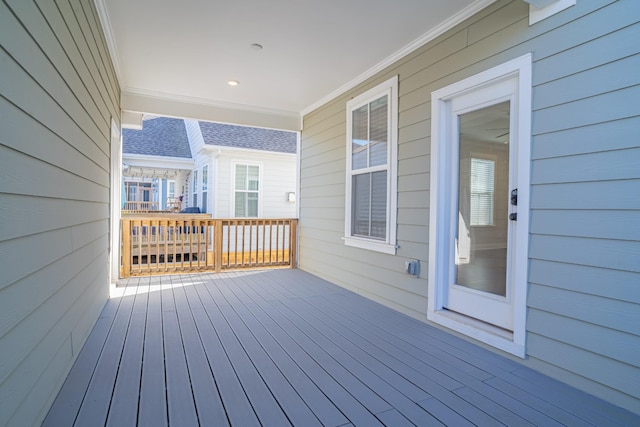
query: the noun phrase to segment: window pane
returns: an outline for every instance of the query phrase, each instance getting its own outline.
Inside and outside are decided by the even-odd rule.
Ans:
[[[352,201],[352,235],[369,237],[370,221],[370,202],[371,174],[369,173],[362,174],[353,176]]]
[[[368,132],[368,105],[365,105],[352,112],[352,169],[359,169],[367,167],[367,146],[369,137]]]
[[[246,190],[247,186],[247,165],[236,165],[235,178],[235,190]]]
[[[352,202],[352,235],[386,240],[387,183],[387,171],[379,171],[381,172],[359,174],[353,177]]]
[[[248,166],[248,184],[247,189],[251,191],[257,191],[259,188],[259,167],[257,166]]]
[[[207,191],[208,187],[208,166],[203,166],[202,171],[202,191]]]
[[[371,231],[370,236],[375,238],[386,239],[386,232],[387,192],[387,172],[385,171],[372,173],[371,184]]]
[[[387,138],[388,132],[387,95],[374,101],[370,105],[370,137],[369,160],[369,166],[375,166],[387,164]]]
[[[238,217],[245,217],[246,215],[246,210],[245,208],[246,204],[245,202],[247,193],[237,192],[235,194],[235,216]]]
[[[248,192],[250,193],[246,193],[247,197],[247,215],[245,216],[253,217],[257,217],[258,215],[258,193]]]

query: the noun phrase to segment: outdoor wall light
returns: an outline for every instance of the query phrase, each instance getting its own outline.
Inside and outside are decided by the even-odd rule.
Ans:
[[[287,201],[290,202],[295,202],[296,200],[296,196],[295,192],[287,192]]]

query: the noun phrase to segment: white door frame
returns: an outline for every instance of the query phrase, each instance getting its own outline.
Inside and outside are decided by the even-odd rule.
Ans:
[[[429,246],[429,281],[427,319],[505,351],[524,358],[525,352],[526,316],[526,300],[528,269],[529,198],[530,180],[531,100],[532,80],[531,75],[532,54],[528,54],[440,89],[432,93],[432,111]],[[517,244],[513,250],[513,333],[444,309],[444,301],[452,272],[449,263],[452,244],[449,238],[456,223],[450,214],[453,192],[451,186],[452,179],[449,166],[454,152],[452,141],[457,140],[457,136],[451,135],[452,99],[473,92],[480,91],[490,94],[492,86],[513,78],[517,79],[511,110],[515,119],[512,133],[517,139],[517,152],[518,214],[515,240]]]

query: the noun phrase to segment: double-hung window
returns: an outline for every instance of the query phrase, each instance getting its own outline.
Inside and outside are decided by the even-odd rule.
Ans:
[[[345,244],[386,253],[395,254],[396,244],[397,134],[397,93],[398,81],[397,76],[354,98],[347,103],[347,142],[345,238]]]
[[[259,217],[259,193],[260,171],[259,165],[235,164],[235,181],[234,188],[235,208],[234,217]]]

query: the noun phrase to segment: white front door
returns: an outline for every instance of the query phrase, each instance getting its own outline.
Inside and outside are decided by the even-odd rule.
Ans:
[[[493,88],[492,103],[488,105],[482,94],[473,92],[451,100],[452,114],[451,127],[452,145],[452,181],[451,216],[449,265],[450,273],[443,305],[444,308],[507,330],[513,331],[513,282],[511,274],[516,235],[517,185],[517,141],[513,140],[511,131],[512,81],[507,81]],[[512,203],[511,196],[512,191],[514,196]]]
[[[432,122],[430,186],[428,319],[502,349],[521,356],[525,355],[526,291],[527,286],[531,112],[531,55],[526,55],[433,92],[432,97]]]

